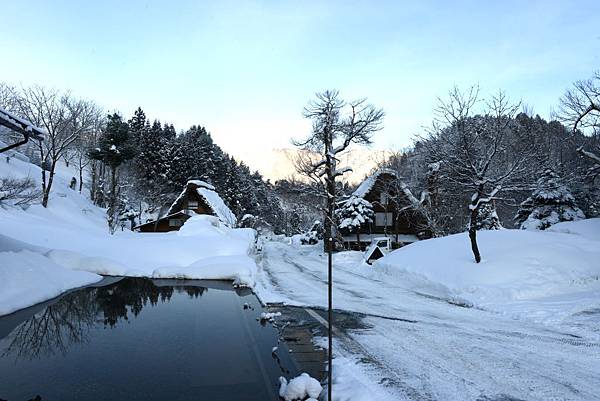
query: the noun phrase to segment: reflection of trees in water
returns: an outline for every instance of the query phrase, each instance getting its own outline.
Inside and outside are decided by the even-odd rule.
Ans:
[[[199,298],[207,289],[203,287],[189,286],[174,287],[170,286],[155,286],[151,280],[138,278],[128,278],[108,286],[96,288],[87,288],[65,295],[56,302],[48,306],[19,325],[8,337],[10,343],[1,356],[14,353],[19,358],[37,358],[44,354],[65,353],[70,345],[87,341],[90,329],[100,322],[107,326],[114,327],[121,319],[128,320],[129,311],[136,317],[148,303],[153,306],[160,302],[169,302],[174,292],[185,293],[192,298]]]
[[[71,344],[87,341],[87,336],[90,327],[94,326],[98,311],[95,296],[92,291],[83,290],[66,295],[57,302],[48,306],[22,323],[9,335],[10,343],[2,356],[13,353],[18,357],[36,358],[44,354],[52,354],[57,351],[64,353]]]

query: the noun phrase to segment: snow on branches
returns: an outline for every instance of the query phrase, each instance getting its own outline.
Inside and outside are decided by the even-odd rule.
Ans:
[[[362,225],[373,221],[374,213],[372,204],[363,198],[352,195],[348,200],[342,202],[340,206],[336,211],[336,217],[339,222],[338,227],[341,228],[345,228],[352,232],[359,230]]]
[[[569,190],[562,182],[559,176],[552,169],[546,169],[538,180],[535,189],[530,197],[522,202],[515,218],[521,229],[531,229],[544,230],[552,225],[564,221],[571,221],[584,219],[585,215],[581,209],[576,205],[575,199]]]

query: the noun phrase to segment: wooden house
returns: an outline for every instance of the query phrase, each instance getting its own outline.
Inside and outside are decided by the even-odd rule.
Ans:
[[[155,220],[137,226],[133,229],[140,232],[161,232],[176,231],[180,229],[189,218],[197,214],[211,215],[215,216],[224,224],[233,227],[236,223],[236,217],[227,206],[215,190],[213,186],[201,180],[190,180],[186,185],[180,194],[170,207],[166,215]]]
[[[390,237],[394,248],[417,241],[423,234],[419,230],[420,224],[418,215],[411,210],[409,201],[400,190],[396,173],[390,169],[379,169],[360,184],[352,195],[369,201],[372,205],[375,216],[372,223],[363,224],[360,228],[358,238],[355,231],[350,231],[346,229],[339,229],[347,248],[365,250],[375,237]]]

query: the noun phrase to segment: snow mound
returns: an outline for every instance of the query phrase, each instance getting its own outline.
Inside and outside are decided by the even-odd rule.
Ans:
[[[376,267],[392,275],[408,272],[421,275],[430,281],[439,283],[449,288],[456,294],[471,300],[480,305],[518,300],[531,299],[580,291],[589,284],[597,283],[600,275],[600,242],[573,235],[565,235],[560,233],[505,229],[496,231],[481,231],[478,235],[478,240],[483,257],[481,264],[474,263],[470,250],[468,235],[464,233],[418,242],[395,251],[375,263]],[[562,228],[567,226],[575,223],[563,223]]]
[[[279,395],[286,401],[305,400],[307,396],[311,399],[317,399],[322,391],[323,389],[319,381],[313,378],[306,373],[302,373],[301,375],[293,379],[288,382],[284,377],[280,377],[280,386]]]
[[[138,277],[144,275],[140,272],[129,268],[119,263],[103,257],[87,257],[76,252],[56,249],[49,251],[46,255],[47,257],[56,263],[70,269],[84,271],[92,272],[103,275],[110,275],[115,276],[119,275],[124,276],[131,276]]]
[[[55,297],[70,289],[87,285],[102,280],[101,276],[88,272],[72,271],[61,266],[41,254],[27,250],[16,252],[0,252],[0,302],[0,315],[4,315]]]
[[[155,270],[152,274],[153,278],[204,279],[225,280],[232,280],[234,285],[254,287],[257,270],[256,263],[250,257],[243,255],[234,255],[232,256],[220,256],[201,259],[186,267],[162,267]]]
[[[554,225],[547,229],[547,231],[554,232],[579,235],[590,240],[600,241],[600,218],[592,218],[588,219],[580,220],[573,222],[562,222]]]

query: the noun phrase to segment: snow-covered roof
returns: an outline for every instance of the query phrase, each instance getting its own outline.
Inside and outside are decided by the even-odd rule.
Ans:
[[[189,185],[190,184],[196,185],[198,187],[206,188],[210,190],[215,190],[215,187],[210,184],[209,184],[204,181],[195,179],[196,180],[189,180],[187,184]]]
[[[377,181],[380,175],[385,174],[389,174],[394,176],[398,176],[394,170],[387,168],[381,168],[376,171],[370,176],[365,179],[354,192],[353,195],[361,198],[367,195],[371,190]]]
[[[46,134],[44,130],[35,126],[30,122],[17,116],[2,108],[0,108],[0,124],[17,131],[21,133],[27,133],[32,136],[39,139]]]
[[[232,226],[236,224],[236,218],[232,211],[230,210],[219,195],[213,190],[203,187],[198,187],[197,190],[198,194],[203,197],[215,214],[222,222]]]
[[[172,204],[169,209],[168,214],[174,213],[176,208],[179,204],[187,192],[190,185],[193,185],[197,194],[204,199],[206,203],[212,210],[216,217],[218,217],[222,222],[231,226],[235,225],[237,220],[235,216],[215,190],[214,186],[200,180],[189,180],[183,190],[177,198]]]

